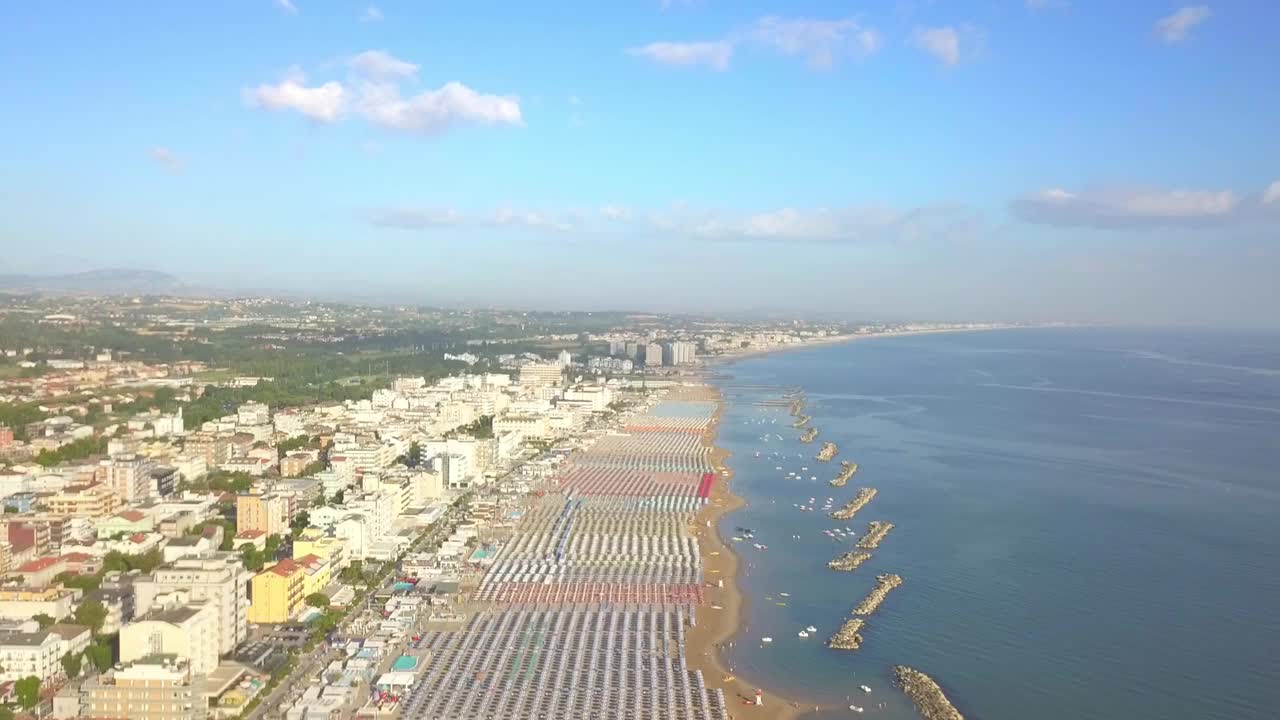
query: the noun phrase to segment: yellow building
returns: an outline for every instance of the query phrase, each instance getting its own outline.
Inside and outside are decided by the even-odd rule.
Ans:
[[[323,531],[317,528],[307,528],[293,542],[293,556],[295,560],[299,559],[308,555],[315,555],[325,560],[336,570],[341,570],[349,564],[346,555],[346,541],[341,538],[327,536]]]
[[[332,565],[324,559],[314,555],[308,555],[295,559],[297,563],[304,567],[306,574],[306,580],[304,584],[304,601],[306,596],[323,591],[329,584],[332,578]]]
[[[94,519],[106,517],[116,512],[120,506],[120,500],[114,491],[104,484],[94,482],[93,484],[68,486],[60,492],[47,497],[44,501],[50,515],[72,518],[81,518]]]
[[[255,575],[251,581],[251,593],[248,621],[252,623],[283,623],[288,621],[302,609],[306,595],[307,575],[305,566],[291,559],[285,559]]]
[[[251,494],[237,496],[236,511],[237,532],[252,530],[264,532],[267,536],[281,534],[286,534],[290,531],[289,498],[275,494]]]

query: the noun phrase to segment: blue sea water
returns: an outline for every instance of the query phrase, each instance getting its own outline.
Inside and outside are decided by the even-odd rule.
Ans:
[[[739,675],[796,697],[842,708],[855,701],[876,718],[915,718],[909,702],[892,688],[891,666],[909,664],[934,676],[967,717],[995,720],[1114,718],[1272,720],[1280,716],[1280,335],[1095,329],[1028,329],[875,339],[745,359],[724,367],[727,405],[718,443],[730,450],[735,489],[749,504],[724,518],[719,529],[727,539],[738,525],[755,529],[756,539],[741,544],[747,625],[726,656]],[[756,405],[781,393],[760,387],[803,386],[814,425],[861,469],[844,489],[827,485],[839,466],[813,460],[818,444],[802,445],[785,409]],[[864,628],[864,647],[856,652],[829,651],[824,644],[884,571],[905,578]],[[826,562],[851,547],[870,520],[889,520],[897,526],[869,561],[852,574],[829,571]],[[863,485],[879,488],[879,495],[850,522],[793,507],[832,497],[837,508]],[[821,532],[842,525],[855,531],[846,542],[833,541]],[[812,623],[817,636],[802,640],[795,633]],[[845,709],[822,717],[853,717]]]

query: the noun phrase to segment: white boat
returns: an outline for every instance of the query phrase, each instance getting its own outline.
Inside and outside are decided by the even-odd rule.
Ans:
[[[762,637],[761,640],[762,643],[771,643],[773,639],[770,637]]]
[[[850,704],[849,709],[857,713],[863,713],[864,709],[859,706]]]
[[[869,693],[872,691],[870,687],[866,685],[861,685],[860,687],[865,693]]]
[[[805,638],[809,637],[809,633],[803,630],[798,632],[798,637],[803,638]]]
[[[806,631],[810,633],[814,633],[818,632],[816,627],[811,625],[806,628]]]
[[[790,596],[789,593],[785,592],[782,592],[778,594],[782,597],[788,597]]]

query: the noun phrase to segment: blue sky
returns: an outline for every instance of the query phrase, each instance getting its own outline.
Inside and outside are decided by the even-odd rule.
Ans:
[[[165,270],[205,285],[367,299],[566,308],[823,311],[847,317],[1045,319],[1275,324],[1280,272],[1280,91],[1279,4],[998,0],[878,3],[685,1],[491,3],[241,0],[222,3],[9,3],[0,29],[5,160],[0,166],[6,265],[24,273],[121,265]]]

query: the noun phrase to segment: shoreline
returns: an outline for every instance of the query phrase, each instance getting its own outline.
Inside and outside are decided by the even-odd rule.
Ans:
[[[1083,327],[1082,325],[1064,324],[1044,324],[1040,325],[998,325],[979,327],[962,327],[912,330],[832,336],[805,342],[743,349],[706,357],[703,369],[710,370],[745,359],[776,353],[802,350],[873,339],[922,336],[929,335],[959,333],[972,333],[1011,330],[1068,328]]]
[[[694,532],[703,560],[706,600],[695,609],[697,623],[686,631],[685,639],[687,663],[690,669],[701,671],[708,689],[722,688],[731,717],[770,718],[794,720],[805,713],[824,709],[820,706],[802,705],[795,699],[776,694],[737,675],[722,656],[722,648],[744,629],[746,599],[739,585],[739,568],[741,561],[730,545],[721,538],[718,525],[724,516],[746,505],[746,501],[732,492],[729,486],[734,474],[726,462],[731,453],[715,444],[726,406],[722,393],[712,385],[704,385],[713,394],[718,405],[712,426],[702,437],[712,449],[711,460],[717,476],[706,506],[696,515]],[[745,702],[754,700],[756,688],[763,691],[764,705],[758,706]],[[724,580],[724,588],[717,587],[717,580]]]

